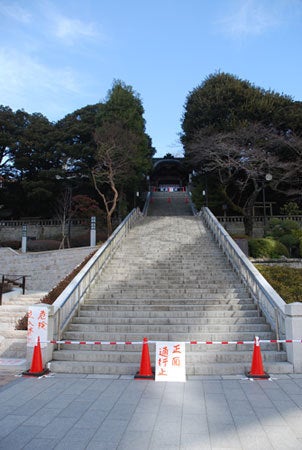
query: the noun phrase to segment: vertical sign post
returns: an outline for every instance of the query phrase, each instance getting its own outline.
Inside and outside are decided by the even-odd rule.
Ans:
[[[156,342],[156,353],[155,376],[155,381],[169,381],[186,382],[185,356],[185,343],[181,342],[181,343],[166,341],[167,342],[160,341],[162,342]]]
[[[48,337],[48,309],[47,305],[42,306],[38,305],[34,305],[29,308],[28,313],[28,320],[27,343],[27,347],[34,347],[37,343],[37,339],[39,336],[41,343],[41,349],[47,346],[46,342]]]

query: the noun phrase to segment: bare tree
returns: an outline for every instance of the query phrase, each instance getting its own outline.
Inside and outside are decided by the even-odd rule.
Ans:
[[[70,246],[70,221],[73,214],[71,204],[72,206],[72,192],[70,188],[67,188],[63,193],[58,199],[55,208],[55,215],[61,226],[61,241],[59,249],[64,249],[66,244],[68,249]]]
[[[270,184],[272,189],[281,191],[287,189],[287,193],[292,180],[297,177],[299,166],[297,159],[289,161],[282,154],[282,149],[288,149],[289,140],[283,135],[278,134],[275,130],[257,123],[252,123],[231,132],[213,132],[213,128],[203,128],[196,134],[193,142],[188,145],[188,156],[193,165],[199,169],[214,172],[218,175],[220,190],[226,202],[235,211],[243,215],[245,219],[245,231],[248,235],[252,235],[253,221],[253,208],[258,197],[263,188],[268,173],[274,175]]]
[[[97,145],[96,159],[97,163],[91,171],[92,178],[94,186],[104,204],[106,212],[108,237],[112,232],[112,216],[116,209],[119,198],[119,193],[122,186],[131,178],[133,170],[133,159],[135,156],[135,150],[137,146],[137,138],[133,133],[125,129],[119,123],[109,123],[104,125],[95,132],[95,141]]]

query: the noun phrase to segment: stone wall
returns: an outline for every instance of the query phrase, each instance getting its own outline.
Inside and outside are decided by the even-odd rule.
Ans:
[[[253,264],[258,264],[272,266],[270,265],[278,266],[294,268],[302,269],[302,259],[296,258],[298,259],[292,259],[286,258],[266,260],[260,259],[251,258],[251,262],[253,262]]]
[[[61,226],[58,224],[50,224],[39,223],[35,224],[27,224],[27,237],[33,239],[61,239]],[[0,223],[0,241],[21,240],[22,236],[22,224],[18,222],[14,225],[13,223],[10,225],[2,224]],[[70,229],[71,233],[71,236],[76,236],[81,234],[90,229],[90,226],[87,224],[73,224]]]

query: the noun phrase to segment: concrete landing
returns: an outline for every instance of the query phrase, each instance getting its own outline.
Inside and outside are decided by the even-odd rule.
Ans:
[[[0,388],[0,448],[6,450],[65,449],[90,450],[193,450],[248,449],[258,450],[271,449],[302,449],[302,376],[278,375],[270,380],[252,381],[239,377],[189,377],[186,383],[171,383],[146,380],[135,380],[130,376],[74,375],[59,374],[45,378],[19,378]]]

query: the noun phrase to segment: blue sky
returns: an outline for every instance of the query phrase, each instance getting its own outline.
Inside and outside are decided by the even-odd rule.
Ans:
[[[151,137],[159,157],[169,152],[178,157],[183,152],[178,138],[181,131],[181,120],[187,95],[209,75],[218,71],[229,72],[258,86],[292,96],[294,100],[302,101],[302,0],[103,0],[0,0],[0,103],[15,110],[22,108],[29,113],[40,112],[53,121],[57,121],[78,108],[104,100],[115,79],[120,79],[132,86],[141,97],[145,111],[146,130]]]

